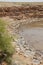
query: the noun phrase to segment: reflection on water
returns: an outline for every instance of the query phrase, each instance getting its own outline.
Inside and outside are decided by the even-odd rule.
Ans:
[[[39,28],[41,27],[37,28],[39,27],[35,28],[24,28],[20,31],[20,35],[22,35],[26,41],[36,49],[41,50],[43,50],[43,28]]]

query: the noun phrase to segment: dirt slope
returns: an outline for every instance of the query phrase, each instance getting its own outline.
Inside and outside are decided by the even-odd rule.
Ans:
[[[43,18],[43,5],[38,5],[32,6],[29,5],[25,6],[21,6],[17,7],[19,6],[6,7],[0,7],[0,17],[7,16],[11,17],[18,20],[22,19],[31,18]]]

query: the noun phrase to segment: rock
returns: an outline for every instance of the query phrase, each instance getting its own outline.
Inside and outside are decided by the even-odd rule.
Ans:
[[[34,58],[32,62],[33,64],[34,65],[39,65],[40,63],[40,61],[35,59]]]
[[[20,53],[20,49],[19,46],[16,46],[16,49],[17,53]]]

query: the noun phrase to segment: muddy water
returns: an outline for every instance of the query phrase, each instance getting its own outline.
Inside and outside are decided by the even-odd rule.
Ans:
[[[37,27],[33,28],[35,27],[31,28],[23,28],[19,31],[20,35],[22,35],[24,37],[25,41],[29,42],[27,43],[33,46],[36,50],[43,50],[43,28]]]

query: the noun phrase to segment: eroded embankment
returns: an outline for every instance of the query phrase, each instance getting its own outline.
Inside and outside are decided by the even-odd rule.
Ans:
[[[25,19],[30,17],[35,18],[43,18],[43,5],[39,5],[33,6],[27,5],[29,6],[18,6],[6,7],[0,7],[0,17],[7,16],[9,16],[15,19],[20,20],[21,19]]]

